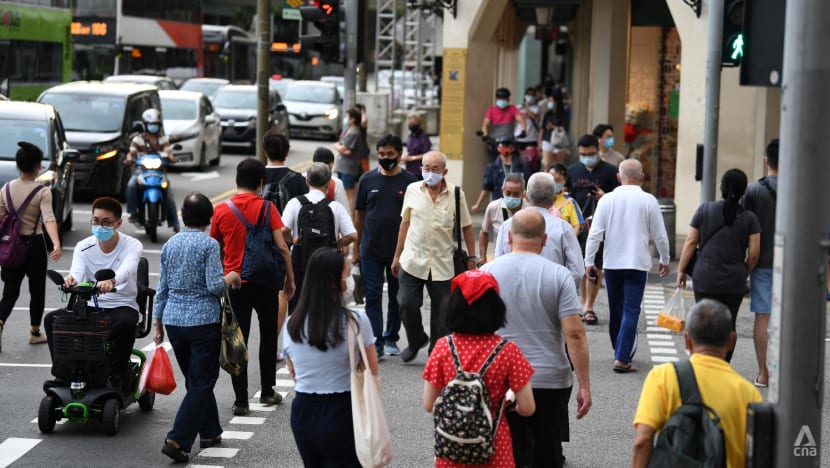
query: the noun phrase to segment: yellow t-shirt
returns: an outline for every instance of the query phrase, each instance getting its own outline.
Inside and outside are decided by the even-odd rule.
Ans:
[[[719,414],[726,444],[727,468],[739,468],[745,465],[746,410],[749,403],[762,401],[761,395],[752,384],[732,369],[726,361],[717,358],[699,354],[693,354],[690,359],[692,363],[702,400]],[[660,431],[671,415],[682,404],[676,372],[673,365],[669,363],[655,367],[651,370],[645,380],[633,425],[644,424]]]
[[[560,192],[556,197],[553,205],[550,210],[551,213],[568,222],[572,227],[576,227],[583,223],[581,211],[573,199],[565,196],[564,192]]]

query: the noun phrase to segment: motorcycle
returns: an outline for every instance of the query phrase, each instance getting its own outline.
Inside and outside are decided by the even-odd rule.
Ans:
[[[140,196],[139,220],[153,243],[158,241],[157,229],[165,220],[167,216],[167,191],[169,184],[165,169],[169,163],[168,157],[153,153],[148,153],[139,157],[135,163],[139,171],[137,180]]]

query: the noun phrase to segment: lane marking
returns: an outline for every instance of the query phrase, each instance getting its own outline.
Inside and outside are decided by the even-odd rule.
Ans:
[[[277,405],[268,405],[257,403],[249,402],[249,410],[254,411],[271,412],[276,410]]]
[[[37,368],[50,368],[53,366],[50,364],[45,364],[23,363],[0,363],[0,367],[14,367]]]
[[[262,417],[252,417],[236,416],[229,421],[229,424],[250,425],[260,425],[264,424],[266,418]]]
[[[198,456],[202,457],[223,458],[231,458],[235,456],[241,449],[235,448],[231,448],[211,447],[199,451]]]
[[[203,465],[199,464],[197,465],[189,464],[185,466],[187,467],[185,468],[224,468],[224,466],[214,465]]]
[[[672,354],[676,355],[678,353],[677,352],[676,348],[651,347],[651,353],[654,354]]]
[[[222,435],[222,439],[235,440],[249,440],[254,434],[253,432],[237,431],[223,431]]]
[[[675,356],[652,356],[652,361],[658,363],[674,362],[678,362],[679,358]]]
[[[661,333],[667,334],[671,332],[665,328],[653,326],[650,326],[646,327],[646,332]]]
[[[672,337],[670,335],[660,334],[646,334],[647,338],[650,339],[665,340],[669,340],[673,341]]]
[[[13,463],[41,442],[44,439],[18,438],[8,438],[0,444],[0,468],[5,468]]]

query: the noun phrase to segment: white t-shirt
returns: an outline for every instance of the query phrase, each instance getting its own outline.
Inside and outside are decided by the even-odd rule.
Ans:
[[[337,201],[331,201],[329,207],[333,212],[335,219],[335,235],[340,234],[346,236],[357,232],[345,207]],[[283,224],[291,230],[292,236],[296,238],[299,234],[298,217],[302,205],[297,196],[288,201],[282,215]],[[305,195],[310,202],[315,204],[324,199],[326,194],[316,189],[311,188],[308,194]]]
[[[128,307],[138,310],[137,298],[137,271],[138,263],[143,251],[143,246],[139,240],[118,231],[119,240],[112,252],[107,253],[103,252],[94,236],[90,236],[78,242],[75,247],[69,274],[79,282],[94,281],[94,273],[103,269],[111,269],[115,271],[116,291],[98,296],[98,305],[103,308]],[[88,305],[94,305],[91,300]]]

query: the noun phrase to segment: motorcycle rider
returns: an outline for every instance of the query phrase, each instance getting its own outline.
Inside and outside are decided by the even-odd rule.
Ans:
[[[482,122],[481,131],[484,137],[490,136],[495,140],[502,138],[508,138],[512,139],[516,136],[524,139],[527,135],[526,131],[527,129],[525,118],[522,113],[516,106],[509,103],[510,91],[506,88],[498,88],[495,94],[496,99],[495,105],[490,107],[487,111]],[[490,157],[490,161],[495,160],[498,155],[498,152],[491,152]],[[521,129],[521,132],[517,134],[514,130],[517,123]],[[492,150],[496,150],[495,146]]]
[[[140,154],[156,153],[162,156],[166,156],[171,164],[176,162],[168,137],[163,131],[161,114],[157,109],[151,108],[144,111],[141,116],[144,130],[135,135],[132,139],[129,152],[125,160],[125,164],[132,165]],[[140,194],[138,184],[138,176],[140,171],[134,171],[127,184],[127,210],[129,214],[129,222],[135,224],[139,223]],[[168,185],[165,198],[166,202],[165,209],[169,225],[173,227],[174,232],[179,233],[180,227],[174,197],[172,191]]]

